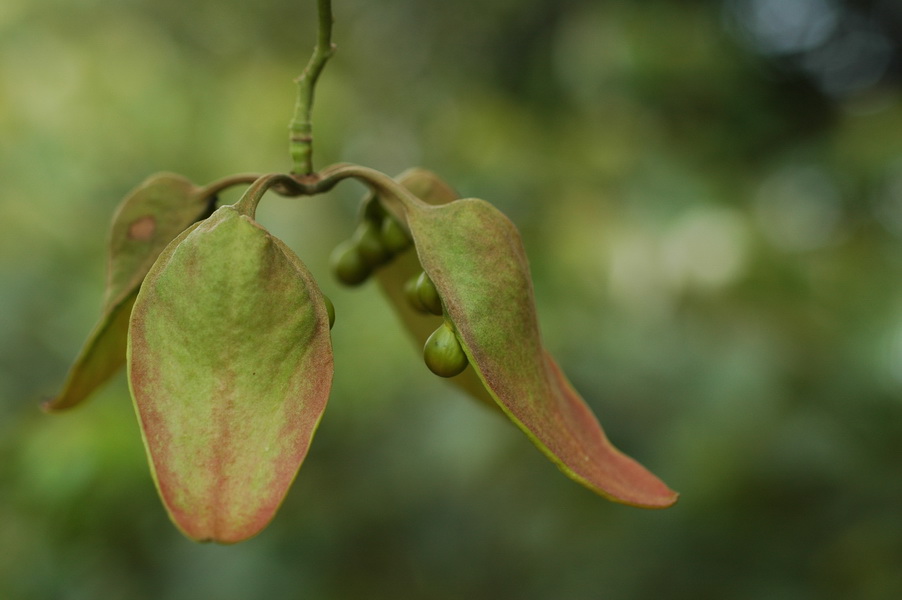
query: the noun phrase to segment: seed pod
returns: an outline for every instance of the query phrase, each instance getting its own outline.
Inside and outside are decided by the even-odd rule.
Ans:
[[[422,306],[429,312],[440,317],[443,313],[442,303],[435,285],[425,272],[419,275],[416,284],[416,292]]]
[[[119,206],[111,222],[107,280],[101,318],[92,331],[70,370],[66,381],[59,395],[43,404],[44,410],[53,411],[72,407],[83,401],[125,364],[128,322],[138,289],[146,274],[167,244],[194,222],[209,215],[215,199],[205,196],[200,189],[182,176],[166,173],[151,176],[126,196]]]
[[[360,254],[358,246],[354,241],[348,240],[338,245],[333,251],[330,258],[331,267],[334,274],[339,281],[344,284],[350,286],[356,286],[367,280],[371,273],[371,269],[365,262]]]
[[[370,269],[374,269],[385,263],[391,258],[391,254],[382,243],[379,232],[379,225],[372,221],[368,220],[364,220],[357,227],[352,238],[357,247],[357,250],[362,260]]]
[[[333,367],[328,315],[323,295],[307,269],[287,246],[233,206],[224,206],[203,222],[186,231],[169,245],[151,270],[137,298],[130,323],[128,353],[129,382],[155,483],[173,522],[189,537],[198,541],[237,542],[255,535],[270,522],[302,463],[324,409],[331,386]]]
[[[459,342],[483,384],[505,414],[568,476],[610,500],[646,508],[662,508],[672,505],[679,496],[637,462],[613,447],[588,406],[574,389],[542,345],[535,309],[534,294],[527,260],[519,233],[509,219],[485,201],[472,198],[432,206],[406,194],[398,194],[392,205],[400,210],[413,238],[418,259],[439,292],[447,317],[453,324]]]
[[[461,373],[467,366],[468,360],[454,332],[453,327],[449,322],[445,321],[427,340],[424,346],[424,360],[429,369],[435,374],[442,377],[452,377]]]

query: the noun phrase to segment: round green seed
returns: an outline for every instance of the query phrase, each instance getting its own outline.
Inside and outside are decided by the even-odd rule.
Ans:
[[[427,340],[424,347],[424,360],[428,368],[435,374],[442,377],[452,377],[461,373],[467,366],[468,360],[450,324],[446,321],[433,332]]]
[[[363,259],[355,242],[348,240],[338,245],[334,250],[330,258],[332,270],[338,280],[343,283],[350,286],[355,286],[361,284],[368,278],[371,273],[371,269]]]
[[[391,258],[391,254],[381,241],[379,233],[379,225],[372,221],[368,220],[364,220],[357,228],[352,239],[356,243],[359,254],[362,259],[367,266],[373,269],[385,263]]]
[[[330,331],[333,327],[335,322],[335,309],[333,304],[329,297],[324,294],[323,298],[326,308],[328,316]]]
[[[424,271],[418,277],[416,286],[417,290],[417,294],[421,303],[427,311],[438,316],[443,314],[441,299],[434,284]]]
[[[413,276],[404,283],[404,292],[411,307],[421,313],[427,313],[428,311],[420,299],[417,288],[418,276]]]
[[[386,215],[386,211],[381,202],[375,197],[371,197],[365,201],[363,215],[363,219],[379,224]]]
[[[383,245],[389,252],[397,254],[409,248],[412,243],[412,241],[400,223],[391,216],[387,215],[382,222],[380,230],[380,238]]]

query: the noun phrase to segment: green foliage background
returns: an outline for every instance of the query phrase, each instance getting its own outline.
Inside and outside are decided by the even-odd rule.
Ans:
[[[0,10],[0,597],[12,599],[495,598],[541,599],[902,598],[902,245],[902,102],[890,79],[845,95],[825,94],[801,72],[755,52],[726,14],[737,2],[492,0],[445,2],[336,0],[334,38],[340,49],[321,79],[315,113],[317,165],[348,159],[394,174],[416,164],[438,171],[463,193],[493,201],[519,225],[530,253],[545,339],[615,441],[683,494],[676,508],[652,513],[607,503],[564,478],[514,428],[430,375],[372,286],[344,291],[328,276],[327,253],[350,233],[359,189],[348,183],[323,198],[265,200],[258,218],[299,253],[337,305],[335,390],[308,459],[276,521],[259,537],[236,547],[195,546],[170,526],[149,476],[124,377],[119,377],[83,408],[53,417],[39,412],[39,401],[55,392],[100,308],[107,223],[119,198],[152,171],[178,171],[201,183],[235,172],[287,170],[287,132],[297,76],[314,44],[313,2],[210,0],[4,0]]]

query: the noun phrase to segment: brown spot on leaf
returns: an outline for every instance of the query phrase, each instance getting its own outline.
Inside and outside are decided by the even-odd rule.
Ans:
[[[156,229],[156,223],[155,218],[151,215],[146,215],[132,222],[129,226],[127,235],[131,239],[141,241],[146,241],[152,238]]]

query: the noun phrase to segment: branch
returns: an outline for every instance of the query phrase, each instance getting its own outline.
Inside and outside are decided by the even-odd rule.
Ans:
[[[312,55],[302,74],[295,80],[298,85],[298,92],[294,116],[289,126],[290,134],[289,150],[293,164],[292,173],[296,175],[309,175],[314,172],[312,158],[312,109],[316,82],[326,63],[336,49],[331,42],[331,33],[333,21],[331,6],[331,0],[318,0],[318,31],[317,42]]]

